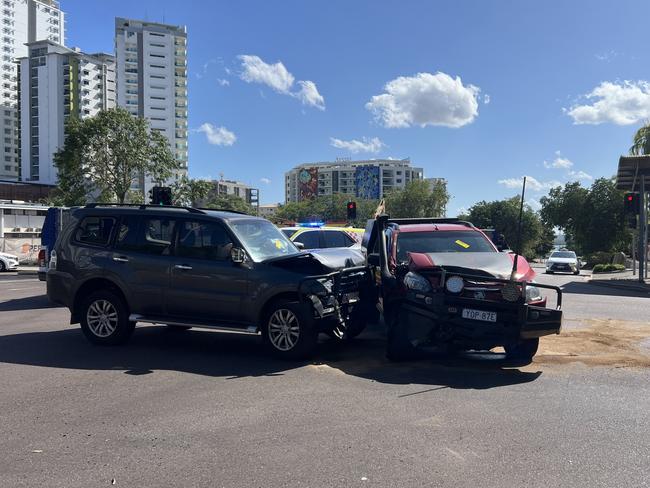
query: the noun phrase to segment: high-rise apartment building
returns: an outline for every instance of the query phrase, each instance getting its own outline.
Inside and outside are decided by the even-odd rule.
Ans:
[[[329,195],[338,193],[346,194],[363,199],[378,199],[383,197],[385,193],[395,189],[402,189],[411,181],[423,178],[423,168],[411,167],[410,159],[397,160],[389,159],[378,159],[353,161],[348,159],[339,159],[334,162],[328,162],[310,163],[298,165],[285,174],[285,202],[294,202],[320,195]]]
[[[65,127],[70,117],[81,118],[92,117],[101,110],[116,107],[115,60],[112,55],[102,53],[86,54],[77,49],[70,49],[49,40],[28,43],[28,55],[19,60],[21,127],[21,180],[55,185],[57,178],[56,169],[53,163],[53,155],[65,143]]]
[[[40,40],[49,40],[62,45],[65,43],[64,32],[64,13],[60,10],[58,1],[50,0],[1,0],[0,5],[0,48],[1,52],[0,69],[0,133],[1,137],[0,166],[0,179],[18,179],[20,169],[19,148],[20,144],[19,123],[19,87],[18,70],[15,60],[28,55],[28,47],[24,44]]]
[[[120,18],[115,18],[115,42],[117,85],[117,103],[135,115],[147,118],[150,122],[152,130],[160,131],[169,141],[171,148],[181,165],[181,170],[171,179],[176,179],[187,172],[188,158],[188,131],[187,62],[187,35],[185,26],[177,26]],[[155,183],[148,178],[142,178],[139,187],[146,196]]]

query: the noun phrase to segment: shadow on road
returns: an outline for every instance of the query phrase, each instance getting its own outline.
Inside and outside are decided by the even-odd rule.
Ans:
[[[635,297],[650,298],[649,292],[638,290],[613,287],[606,284],[596,284],[588,282],[579,282],[570,282],[562,286],[563,293],[572,294],[579,294],[626,297]]]
[[[154,374],[156,370],[170,370],[231,379],[281,375],[286,371],[305,366],[313,368],[330,368],[345,374],[364,378],[382,383],[405,385],[410,384],[433,385],[457,389],[486,389],[534,381],[542,372],[523,372],[517,369],[510,369],[500,354],[474,355],[450,359],[435,358],[395,364],[384,359],[384,340],[369,333],[348,344],[333,340],[322,341],[315,362],[292,362],[277,360],[265,354],[258,337],[195,330],[175,332],[161,326],[137,328],[130,342],[123,347],[100,347],[89,344],[78,328],[49,332],[28,333],[0,336],[0,362],[55,368],[64,368],[84,370],[123,370],[126,374],[137,375]]]
[[[47,295],[38,295],[25,297],[8,300],[0,303],[0,312],[5,311],[15,311],[39,309],[52,308],[56,308],[61,306],[52,303],[48,300]]]

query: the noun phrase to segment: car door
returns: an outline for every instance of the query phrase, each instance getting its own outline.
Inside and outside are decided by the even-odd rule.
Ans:
[[[247,285],[248,271],[246,267],[232,262],[230,253],[235,241],[228,229],[219,221],[179,220],[173,265],[171,269],[171,286],[165,298],[170,315],[179,319],[217,324],[221,322],[234,323],[242,321],[241,299],[248,292]]]
[[[166,313],[163,296],[164,291],[170,284],[170,271],[173,257],[171,252],[174,233],[175,219],[163,216],[145,216],[133,214],[123,216],[120,221],[113,247],[112,261],[109,272],[116,275],[116,279],[125,282],[130,296],[127,297],[132,313],[144,315],[150,317],[163,317]]]

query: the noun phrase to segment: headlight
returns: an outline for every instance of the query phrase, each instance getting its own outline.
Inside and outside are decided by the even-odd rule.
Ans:
[[[447,290],[452,293],[460,293],[464,287],[464,283],[463,279],[459,276],[452,276],[447,279],[445,285]]]
[[[404,277],[404,283],[406,287],[410,289],[421,293],[425,293],[430,292],[432,288],[430,283],[422,276],[416,273],[412,272],[408,272]]]
[[[543,298],[540,289],[535,286],[530,285],[526,287],[526,302],[534,302],[541,301]]]

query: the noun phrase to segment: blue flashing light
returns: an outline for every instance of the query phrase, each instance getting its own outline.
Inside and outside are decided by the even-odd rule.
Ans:
[[[298,223],[298,227],[317,228],[323,227],[325,225],[324,222],[304,222],[302,223]]]

